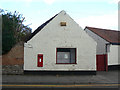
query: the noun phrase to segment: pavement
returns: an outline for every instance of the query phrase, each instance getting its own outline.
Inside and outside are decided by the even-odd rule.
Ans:
[[[82,84],[80,85],[85,84],[119,84],[118,79],[118,75],[119,71],[115,70],[116,71],[110,71],[106,72],[106,71],[97,72],[97,74],[95,75],[2,75],[2,83],[3,85],[8,84],[25,84],[23,85],[28,84],[44,85],[69,85]]]

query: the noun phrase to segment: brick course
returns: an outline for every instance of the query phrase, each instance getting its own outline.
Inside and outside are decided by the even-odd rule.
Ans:
[[[24,49],[23,42],[19,42],[21,43],[16,44],[7,54],[0,56],[0,65],[2,65],[2,74],[23,74],[23,70],[24,58]]]
[[[22,44],[20,43],[18,44],[16,44],[7,54],[3,55],[2,56],[2,65],[23,65],[24,63],[24,48]]]

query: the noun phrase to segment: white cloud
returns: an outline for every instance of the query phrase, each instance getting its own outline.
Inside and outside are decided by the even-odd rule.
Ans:
[[[55,2],[103,2],[114,3],[118,3],[120,1],[118,0],[0,0],[0,2],[45,2],[47,4],[53,4]]]
[[[45,3],[50,5],[54,3],[56,0],[44,0]]]
[[[4,9],[3,8],[2,5],[0,3],[0,8]]]
[[[88,2],[86,3],[91,2],[106,2],[110,4],[118,4],[119,0],[43,0],[45,3],[50,5],[54,3],[55,2],[64,2],[62,3],[67,2],[79,2],[77,3],[82,2]],[[39,0],[35,0],[33,1],[37,1]],[[40,1],[41,1],[42,0],[40,0]]]
[[[119,0],[110,0],[109,3],[114,4],[118,4]]]
[[[106,28],[111,29],[117,29],[118,31],[118,12],[114,12],[113,14],[109,14],[98,16],[91,16],[83,18],[76,19],[76,22],[83,28],[86,26],[96,27],[100,28],[104,28],[108,29]]]
[[[56,1],[60,1],[58,0],[0,0],[0,2],[23,2],[27,3],[36,2],[45,2],[45,3],[50,5],[51,4],[52,4]]]
[[[56,2],[103,2],[114,3],[118,3],[120,1],[118,0],[43,0],[47,3],[50,4]],[[34,0],[36,1],[38,0]]]
[[[29,3],[33,2],[33,0],[24,0],[24,1]]]

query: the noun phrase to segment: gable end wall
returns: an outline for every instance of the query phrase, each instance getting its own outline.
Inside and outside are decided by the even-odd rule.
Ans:
[[[97,49],[96,53],[97,55],[100,54],[106,54],[106,44],[108,43],[110,42],[108,42],[96,34],[90,30],[86,28],[85,30],[88,35],[94,39],[97,43]],[[108,45],[107,50],[109,53],[109,47]]]
[[[24,70],[49,70],[54,71],[58,70],[69,71],[75,71],[79,70],[84,71],[95,71],[96,69],[96,43],[91,37],[87,35],[85,31],[75,22],[64,12],[60,13],[38,33],[30,40],[26,43],[24,45]],[[56,64],[56,48],[76,48],[77,52],[77,57],[76,58],[77,64]],[[43,54],[43,67],[37,67],[37,54]],[[62,26],[61,28],[60,23],[62,21],[66,21],[67,25],[68,26]]]

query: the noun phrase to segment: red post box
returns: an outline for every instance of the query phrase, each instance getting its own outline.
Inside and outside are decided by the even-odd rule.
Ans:
[[[38,54],[38,62],[37,66],[39,67],[43,67],[43,54]]]

